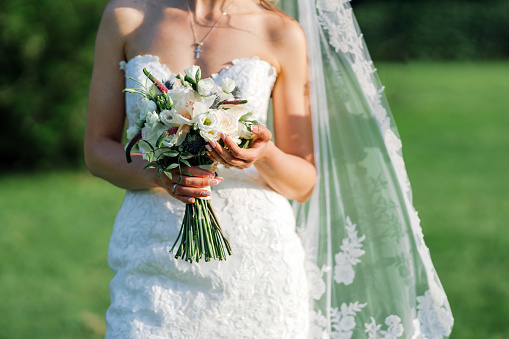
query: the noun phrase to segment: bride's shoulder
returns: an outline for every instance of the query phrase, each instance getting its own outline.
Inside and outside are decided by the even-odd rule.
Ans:
[[[110,0],[104,9],[101,21],[103,25],[114,31],[118,34],[125,36],[131,33],[142,24],[144,19],[147,14],[147,10],[146,1],[142,0]]]
[[[280,65],[284,65],[285,64],[293,59],[306,59],[306,38],[303,30],[298,22],[290,16],[284,13],[275,13],[278,17],[268,17],[268,22],[267,26],[270,32],[272,49],[279,61]]]

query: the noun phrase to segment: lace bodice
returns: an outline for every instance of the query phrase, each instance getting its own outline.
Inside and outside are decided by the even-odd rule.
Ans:
[[[255,165],[245,170],[221,168],[217,172],[226,179],[212,189],[212,204],[224,232],[232,247],[232,255],[225,261],[190,263],[175,259],[168,253],[178,235],[184,212],[184,205],[161,190],[128,191],[115,221],[109,248],[109,263],[116,275],[109,286],[112,302],[106,317],[108,325],[107,338],[273,338],[306,339],[309,323],[309,298],[307,278],[305,271],[304,250],[296,232],[293,211],[287,199],[270,189],[256,171]],[[277,76],[275,69],[268,62],[255,58],[235,59],[231,65],[212,76],[219,85],[225,76],[235,80],[256,119],[265,123],[271,91]],[[157,79],[170,80],[175,77],[166,66],[160,63],[157,56],[143,55],[121,63],[126,75],[144,83],[143,68],[147,68]],[[127,117],[131,123],[136,120],[137,103],[140,97],[126,94]],[[134,80],[127,80],[127,87],[138,87]]]
[[[267,120],[267,114],[268,106],[272,89],[277,76],[276,69],[268,62],[263,60],[258,57],[242,58],[233,60],[232,65],[223,69],[218,73],[211,74],[211,77],[219,84],[221,84],[222,79],[228,77],[235,80],[238,86],[241,90],[241,98],[249,101],[246,106],[253,114],[253,118],[265,124]],[[120,68],[124,70],[127,78],[126,83],[126,88],[133,88],[140,87],[131,78],[145,84],[147,79],[143,72],[143,68],[147,68],[157,79],[165,81],[174,79],[175,76],[166,65],[159,63],[159,56],[147,55],[138,55],[126,62],[120,62]],[[140,95],[126,93],[126,113],[129,120],[129,125],[133,124],[136,119],[135,115],[137,102],[141,99]]]

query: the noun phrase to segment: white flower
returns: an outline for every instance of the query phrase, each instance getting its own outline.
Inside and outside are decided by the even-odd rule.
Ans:
[[[235,81],[230,78],[226,77],[227,78],[222,79],[222,84],[221,86],[224,92],[229,93],[230,93],[235,89],[236,85]]]
[[[151,127],[152,126],[146,124],[141,130],[142,134],[142,139],[153,145],[154,147],[159,137],[168,127],[165,125],[158,122],[157,122]],[[143,143],[139,143],[139,147],[141,152],[147,152],[151,151],[150,148]]]
[[[210,94],[212,89],[214,88],[216,84],[215,83],[211,78],[205,78],[207,79],[200,80],[198,83],[198,93],[203,96],[206,96]]]
[[[239,119],[246,114],[249,113],[248,109],[243,105],[227,105],[224,107],[227,107],[229,112],[233,114]]]
[[[138,126],[134,125],[127,129],[126,134],[127,139],[131,140],[140,130],[140,128]]]
[[[205,113],[198,116],[198,120],[197,124],[200,131],[204,131],[206,132],[216,130],[219,125],[219,123],[216,115],[212,113]]]
[[[200,130],[200,134],[203,138],[204,140],[208,142],[212,141],[216,141],[220,139],[220,135],[218,131],[216,130],[211,130],[213,129],[205,131],[206,130]]]
[[[140,119],[142,114],[146,114],[147,112],[151,112],[156,110],[157,106],[155,102],[151,100],[146,98],[143,98],[137,102],[138,109],[140,113]]]
[[[160,121],[169,127],[176,127],[180,125],[181,123],[181,119],[180,121],[181,116],[178,114],[176,110],[172,109],[173,110],[165,110],[160,113]]]
[[[148,112],[146,118],[145,127],[146,127],[150,129],[154,129],[159,121],[159,115],[155,112]]]
[[[190,77],[194,80],[201,78],[201,70],[199,66],[194,65],[184,69],[185,75],[189,76]]]
[[[240,136],[238,125],[238,118],[233,114],[225,110],[217,110],[215,113],[218,119],[219,124],[218,131],[227,134],[235,143],[239,144],[240,142],[239,136]]]
[[[239,138],[246,139],[251,139],[255,136],[254,135],[243,123],[239,122],[238,121],[239,129]]]

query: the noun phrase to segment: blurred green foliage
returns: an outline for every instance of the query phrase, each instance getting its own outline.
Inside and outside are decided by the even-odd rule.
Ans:
[[[0,44],[2,51],[0,55],[0,113],[2,117],[2,126],[0,171],[16,169],[28,170],[78,164],[81,160],[83,133],[89,80],[93,58],[93,48],[96,32],[105,0],[75,0],[71,1],[57,0],[1,0],[0,5]]]
[[[102,10],[108,0],[1,0],[0,5],[0,44],[2,52],[0,56],[0,108],[2,132],[0,138],[0,148],[2,152],[0,159],[0,172],[82,166],[82,143],[89,81],[93,60],[93,45]],[[352,4],[374,60],[443,59],[461,60],[470,59],[501,59],[509,56],[509,2],[504,0],[478,1],[424,1],[412,2],[406,1],[354,0]]]
[[[446,1],[442,2],[428,1],[405,2],[392,0],[390,1],[363,1],[358,5],[353,1],[354,10],[372,56],[374,60],[397,60],[406,61],[410,59],[429,60],[477,60],[500,59],[509,57],[509,1],[462,2],[454,1]]]

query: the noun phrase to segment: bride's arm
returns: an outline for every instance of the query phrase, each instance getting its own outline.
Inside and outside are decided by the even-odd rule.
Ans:
[[[303,202],[309,198],[312,192],[316,177],[313,153],[313,141],[310,110],[309,105],[307,57],[305,38],[300,26],[295,22],[287,20],[284,38],[279,41],[275,49],[280,65],[278,77],[273,90],[274,128],[275,144],[270,141],[271,133],[263,127],[257,132],[258,138],[253,144],[253,148],[245,150],[238,147],[228,139],[223,139],[230,150],[229,153],[217,143],[210,143],[215,149],[210,153],[217,160],[230,166],[245,168],[253,164],[270,187],[287,198]]]
[[[100,177],[122,188],[135,190],[159,187],[166,189],[170,195],[186,203],[192,202],[194,197],[201,196],[204,187],[209,185],[211,180],[221,181],[213,178],[213,173],[195,167],[188,169],[194,177],[185,177],[177,188],[177,196],[173,191],[173,183],[177,180],[179,175],[175,173],[173,182],[163,175],[159,180],[155,170],[143,170],[147,162],[143,160],[140,154],[132,154],[133,163],[127,164],[124,148],[121,142],[125,118],[125,100],[122,91],[125,86],[124,74],[119,69],[119,62],[125,59],[124,52],[125,37],[129,35],[143,20],[143,13],[131,7],[115,7],[111,1],[103,14],[96,41],[93,71],[90,88],[84,147],[85,162],[88,168],[93,175]]]

